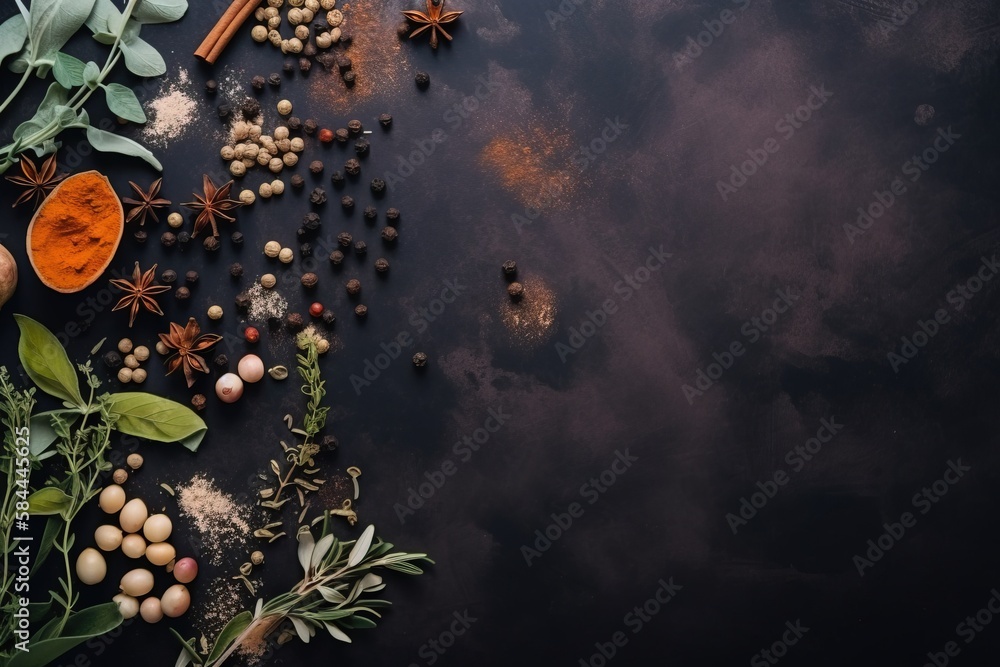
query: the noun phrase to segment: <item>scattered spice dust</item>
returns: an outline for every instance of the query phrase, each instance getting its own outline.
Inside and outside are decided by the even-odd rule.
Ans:
[[[165,147],[172,141],[180,137],[192,123],[196,104],[189,91],[190,83],[188,70],[181,68],[175,81],[164,87],[159,96],[148,103],[147,108],[151,116],[142,132],[145,142],[160,147]]]
[[[240,591],[245,589],[240,581],[225,578],[213,579],[205,592],[195,597],[195,606],[193,610],[193,624],[206,638],[211,644],[228,622],[244,609]]]
[[[268,289],[264,288],[258,280],[246,291],[250,301],[247,310],[247,320],[254,322],[263,322],[271,318],[284,318],[288,308],[288,301],[274,288]]]
[[[317,509],[317,514],[326,509],[341,509],[344,499],[351,499],[353,505],[354,488],[352,479],[345,474],[338,474],[327,475],[327,481],[318,493],[318,497],[321,504]],[[362,497],[364,492],[363,483],[365,477],[361,476],[358,480],[361,486]],[[352,507],[356,512],[357,507]]]
[[[376,96],[388,100],[398,93],[406,83],[412,84],[411,68],[403,42],[395,36],[395,27],[402,19],[394,3],[352,3],[342,7],[354,40],[345,52],[352,62],[352,67],[357,77],[355,85],[349,89],[340,81],[330,81],[331,77],[339,77],[335,71],[328,72],[326,76],[311,76],[309,82],[311,100],[335,113],[344,113],[350,110],[356,103]]]
[[[502,298],[500,309],[501,320],[515,341],[527,346],[534,346],[545,342],[553,332],[557,312],[556,295],[540,278],[530,276],[520,281],[524,286],[525,291],[523,299],[516,303],[511,301],[505,293]]]
[[[244,550],[252,530],[245,518],[247,509],[239,506],[231,495],[218,489],[211,480],[201,475],[195,475],[188,483],[178,486],[178,503],[181,515],[189,518],[201,536],[203,557],[207,557],[210,563],[217,566],[222,564],[224,548],[230,550],[236,549]]]
[[[480,152],[480,161],[497,175],[502,186],[527,207],[540,210],[562,207],[575,187],[575,183],[570,169],[571,139],[570,134],[559,134],[536,127],[528,131],[517,129],[509,136],[499,136],[490,141]]]

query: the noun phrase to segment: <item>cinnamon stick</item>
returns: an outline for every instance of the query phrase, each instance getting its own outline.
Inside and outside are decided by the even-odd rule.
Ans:
[[[232,3],[194,53],[194,55],[210,64],[214,64],[219,56],[238,31],[243,24],[255,11],[260,4],[261,0],[233,0]]]

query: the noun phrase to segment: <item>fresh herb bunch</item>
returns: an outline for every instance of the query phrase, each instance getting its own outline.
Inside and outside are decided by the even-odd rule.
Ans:
[[[25,471],[30,472],[34,460],[16,455],[17,450],[23,448],[19,442],[27,431],[35,402],[34,397],[35,389],[19,390],[11,384],[9,374],[5,367],[0,367],[0,412],[3,416],[0,422],[4,428],[3,447],[0,458],[6,483],[0,513],[0,531],[2,535],[3,568],[0,583],[0,612],[6,617],[12,617],[19,604],[11,588],[14,582],[16,567],[12,567],[11,556],[16,543],[11,539],[17,515],[17,503],[27,501],[29,482]],[[13,628],[6,623],[0,626],[0,647],[11,641]]]
[[[307,644],[318,630],[325,630],[336,639],[350,644],[352,638],[344,631],[377,627],[373,619],[382,617],[376,610],[391,605],[389,601],[365,596],[385,589],[382,578],[372,570],[382,568],[412,575],[423,574],[419,564],[434,564],[424,553],[392,552],[394,545],[374,538],[374,526],[369,526],[356,541],[340,542],[332,532],[331,512],[327,512],[313,520],[313,525],[322,522],[319,540],[314,539],[310,526],[303,525],[298,532],[298,558],[305,575],[291,590],[268,601],[258,599],[254,612],[245,611],[232,618],[219,634],[210,652],[198,653],[193,639],[185,641],[176,631],[171,630],[184,646],[176,666],[220,667],[242,644],[252,638],[266,638],[288,620],[301,640]]]
[[[122,59],[131,74],[142,77],[157,77],[167,72],[165,62],[157,50],[138,36],[143,25],[172,22],[181,18],[187,10],[187,0],[129,0],[122,12],[109,0],[30,0],[30,10],[25,0],[15,0],[19,12],[0,25],[0,65],[8,56],[17,56],[8,64],[9,70],[22,75],[17,85],[0,104],[0,116],[13,103],[33,74],[44,79],[51,73],[54,79],[31,119],[22,122],[13,132],[10,143],[0,147],[0,174],[16,162],[18,153],[32,149],[39,157],[55,152],[60,145],[55,139],[63,130],[74,128],[85,130],[87,139],[96,150],[140,157],[156,168],[163,168],[148,149],[130,139],[92,126],[84,105],[97,90],[103,91],[108,108],[122,119],[140,123],[147,121],[141,105],[131,89],[118,83],[105,83]],[[105,63],[84,62],[62,51],[67,42],[84,24],[90,29],[95,40],[111,47]]]
[[[18,354],[26,373],[37,388],[63,402],[63,408],[30,416],[29,452],[35,462],[56,455],[66,468],[61,477],[54,477],[27,497],[29,516],[48,516],[44,532],[34,556],[33,570],[39,567],[53,548],[63,556],[64,575],[59,578],[60,591],[50,591],[50,601],[30,605],[33,629],[28,652],[17,650],[10,641],[18,619],[6,613],[0,622],[0,637],[8,638],[0,647],[0,663],[7,667],[41,667],[80,643],[117,627],[123,621],[116,603],[110,602],[80,610],[76,609],[79,596],[73,585],[75,576],[70,554],[76,541],[72,523],[82,508],[100,492],[101,478],[112,467],[105,456],[110,447],[113,431],[162,442],[178,442],[195,452],[207,429],[203,421],[187,407],[161,397],[140,392],[98,393],[101,383],[94,373],[89,360],[75,369],[57,338],[39,322],[22,315],[14,316],[20,330]],[[0,397],[8,404],[15,395],[5,382],[0,382]],[[26,404],[18,398],[18,421],[24,420]],[[87,399],[82,396],[79,371],[86,383]],[[96,354],[103,341],[90,352]]]

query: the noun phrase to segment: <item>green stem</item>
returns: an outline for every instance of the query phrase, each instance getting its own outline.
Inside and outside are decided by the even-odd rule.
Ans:
[[[30,76],[34,71],[34,67],[28,67],[23,74],[20,80],[12,92],[8,96],[0,106],[0,114],[4,113],[3,112],[16,97],[26,83]]]

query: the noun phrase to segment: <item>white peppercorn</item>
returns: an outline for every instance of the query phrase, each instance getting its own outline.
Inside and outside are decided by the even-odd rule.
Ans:
[[[248,138],[249,126],[245,121],[239,121],[234,123],[232,129],[232,137],[237,141],[242,141]]]
[[[315,43],[318,48],[325,49],[329,48],[332,44],[332,41],[330,33],[324,32],[317,35],[315,39]]]
[[[168,215],[167,220],[168,225],[172,228],[180,228],[183,224],[183,216],[177,212],[173,212]]]
[[[272,274],[265,274],[261,276],[260,281],[261,286],[266,289],[270,289],[274,287],[276,283],[276,277]]]
[[[240,192],[238,199],[245,205],[249,205],[253,204],[256,198],[255,193],[249,189],[245,189]]]
[[[273,17],[268,19],[267,27],[273,31],[277,31],[280,26],[281,22],[281,17]]]
[[[141,368],[137,368],[132,371],[131,381],[137,383],[142,383],[146,380],[147,376],[147,371]]]
[[[266,150],[260,150],[257,155],[256,160],[259,165],[263,166],[267,166],[272,158],[272,154]]]
[[[165,355],[169,353],[170,349],[161,341],[157,341],[155,348],[158,354]]]
[[[130,369],[138,368],[139,363],[134,354],[128,354],[124,359],[124,366]]]
[[[267,26],[261,25],[255,25],[251,31],[251,35],[252,39],[256,42],[261,43],[267,40],[268,30]]]
[[[291,248],[282,248],[279,253],[278,258],[280,262],[287,264],[291,263],[294,259],[294,253]]]
[[[334,9],[326,13],[326,17],[328,25],[332,28],[338,27],[343,21],[343,14],[340,10]]]
[[[284,153],[290,151],[291,147],[291,142],[289,138],[284,138],[275,142],[278,151]]]
[[[264,247],[264,253],[267,257],[272,258],[277,257],[281,249],[280,244],[276,241],[268,241]]]
[[[272,28],[268,33],[267,37],[269,42],[270,42],[275,46],[279,46],[282,42],[282,38],[280,34],[277,29]]]
[[[336,0],[319,0],[319,4],[322,9],[328,11],[332,9],[336,6]]]
[[[278,102],[276,106],[277,111],[280,115],[285,116],[289,115],[292,111],[292,104],[288,99],[283,99]]]
[[[254,16],[255,20],[261,22],[266,20],[266,9],[262,7],[258,7],[255,11]]]
[[[305,0],[304,5],[305,8],[314,13],[319,12],[321,5],[319,0]]]
[[[252,160],[255,160],[260,150],[258,144],[247,144],[244,149],[244,158],[248,158]]]
[[[271,172],[275,173],[279,173],[283,169],[284,163],[281,158],[272,158],[270,161],[268,166]]]
[[[118,345],[118,349],[122,354],[126,354],[131,352],[133,348],[133,344],[131,340],[127,338],[124,338],[119,341]]]
[[[245,148],[245,144],[237,144],[233,149],[233,159],[241,160],[244,158]]]
[[[307,24],[311,22],[315,16],[315,13],[311,10],[307,8],[303,8],[301,11],[303,22],[303,24]]]
[[[331,30],[330,33],[331,39],[333,43],[339,42],[342,36],[342,30],[338,27]]]
[[[226,145],[228,146],[223,146],[220,150],[220,157],[224,160],[229,161],[233,160],[235,156],[235,152],[233,147]]]
[[[240,177],[245,175],[247,167],[242,161],[234,161],[230,163],[229,171],[232,175],[236,177]]]
[[[303,50],[304,46],[302,40],[296,37],[291,38],[293,39],[288,40],[287,52],[297,54]]]
[[[293,8],[288,11],[286,17],[290,25],[295,26],[300,25],[303,21],[302,13],[301,9],[297,8]]]
[[[298,161],[298,155],[293,152],[288,152],[283,155],[282,160],[283,164],[287,166],[292,167],[296,165]]]
[[[256,124],[249,125],[248,134],[248,138],[253,141],[258,141],[262,134],[262,130],[261,126]]]
[[[133,370],[124,366],[123,368],[119,369],[117,376],[118,380],[123,383],[127,383],[131,381],[133,374]]]
[[[284,126],[278,126],[274,131],[272,135],[274,140],[277,141],[288,138],[289,136],[289,129]]]
[[[223,310],[220,306],[216,305],[212,305],[207,312],[207,316],[212,320],[218,320],[222,318],[223,314]]]
[[[308,26],[304,25],[300,25],[295,28],[294,34],[296,38],[304,42],[308,40],[310,33]]]
[[[261,197],[265,199],[270,198],[272,194],[272,190],[270,184],[266,183],[263,183],[259,185],[258,193]]]
[[[138,346],[134,348],[132,355],[138,360],[136,361],[143,362],[149,359],[150,353],[148,347],[144,346]]]
[[[271,190],[273,195],[282,195],[285,189],[285,185],[283,181],[276,179],[270,183]]]
[[[301,137],[295,137],[290,140],[289,148],[292,152],[299,153],[303,151],[305,146],[304,141]]]
[[[278,8],[272,5],[264,9],[264,17],[268,19],[279,16],[280,13]]]

